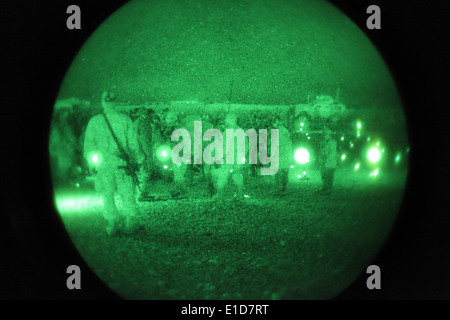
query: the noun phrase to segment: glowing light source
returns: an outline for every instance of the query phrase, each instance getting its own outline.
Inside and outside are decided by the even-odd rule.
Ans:
[[[301,127],[305,126],[304,125],[304,123],[300,123]]]
[[[341,160],[345,160],[346,156],[344,153],[341,157]]]
[[[374,171],[370,173],[370,176],[374,177],[378,175],[379,171],[380,170],[376,169]]]
[[[360,166],[359,162],[358,164],[356,164],[354,168],[356,169],[354,170],[358,170]]]
[[[92,214],[92,211],[89,211],[89,209],[97,208],[102,206],[103,200],[98,196],[78,196],[74,194],[72,195],[68,194],[64,195],[55,195],[55,203],[58,210],[62,215],[72,214],[76,212],[79,214],[85,214],[87,213]]]
[[[98,155],[96,154],[95,153],[92,157],[92,162],[95,164],[99,163],[98,162]]]
[[[358,122],[357,124],[357,128],[360,129],[361,129],[362,125],[361,122]]]
[[[401,154],[399,153],[398,153],[395,159],[396,164],[397,163],[400,162],[401,158]]]
[[[164,165],[163,168],[166,169],[169,167],[166,165]]]
[[[308,163],[310,160],[310,155],[308,151],[304,148],[300,148],[296,150],[294,154],[294,159],[295,159],[297,163],[302,164]]]
[[[159,161],[163,162],[167,162],[170,158],[170,150],[171,150],[167,145],[163,145],[159,147],[158,148],[156,152],[157,157]]]
[[[381,156],[381,153],[379,149],[374,147],[369,150],[367,154],[368,160],[372,163],[376,163],[380,160]]]

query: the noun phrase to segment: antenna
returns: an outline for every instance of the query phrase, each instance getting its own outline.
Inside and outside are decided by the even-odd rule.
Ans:
[[[234,77],[231,82],[230,93],[228,101],[228,113],[230,112],[231,106],[232,97],[234,82]]]

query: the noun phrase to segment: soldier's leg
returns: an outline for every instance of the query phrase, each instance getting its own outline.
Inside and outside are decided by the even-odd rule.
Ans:
[[[328,191],[330,191],[330,193],[333,187],[334,177],[335,173],[335,169],[329,169],[328,178]]]
[[[174,180],[174,184],[171,193],[174,195],[184,194],[186,192],[185,181],[185,174],[187,169],[187,165],[183,163],[181,163],[177,165],[173,165]]]
[[[115,173],[113,168],[102,168],[98,173],[96,177],[95,184],[96,191],[100,193],[103,200],[103,213],[104,219],[108,222],[106,229],[107,233],[111,235],[117,232],[118,224],[118,220],[119,214],[115,202],[114,193],[115,195],[116,188]]]
[[[288,180],[289,169],[286,169],[284,168],[279,170],[282,172],[280,172],[281,176],[280,175],[281,181],[281,192],[285,192],[286,188],[287,188]]]
[[[136,204],[136,187],[133,182],[132,178],[122,169],[116,172],[117,190],[122,202],[121,215],[122,219],[124,222],[126,231],[131,231],[130,229],[134,228],[136,223],[136,215],[137,211]]]
[[[222,167],[217,168],[216,174],[217,176],[217,192],[215,196],[216,197],[220,197],[224,195],[224,188],[228,181],[228,179],[232,169],[232,166],[231,166],[224,164],[220,166]]]
[[[140,181],[143,195],[147,195],[150,193],[151,181],[151,175],[152,177],[151,168],[151,162],[149,158],[146,158],[142,165],[140,169]]]
[[[244,181],[242,171],[238,164],[233,168],[232,177],[233,181],[238,190],[238,197],[240,198],[244,197]]]
[[[203,164],[203,173],[204,179],[206,183],[208,192],[211,195],[213,195],[215,190],[214,189],[213,179],[212,174],[212,166],[207,164]]]
[[[327,192],[328,192],[331,190],[332,180],[332,169],[324,168],[323,170],[322,168],[321,175],[322,177],[323,187],[322,191]]]

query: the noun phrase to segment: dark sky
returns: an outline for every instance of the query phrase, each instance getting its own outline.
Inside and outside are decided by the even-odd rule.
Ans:
[[[174,100],[199,100],[207,103],[227,101],[230,94],[231,81],[234,81],[232,101],[236,103],[275,104],[294,104],[303,103],[309,98],[321,94],[335,95],[338,85],[340,89],[340,97],[348,107],[399,107],[400,103],[394,82],[382,58],[362,31],[342,13],[327,3],[315,0],[307,1],[285,0],[195,0],[191,1],[175,0],[137,0],[125,5],[102,24],[79,52],[64,80],[59,97],[66,98],[73,96],[98,102],[102,90],[114,87],[120,100],[138,104],[148,102],[162,102]]]

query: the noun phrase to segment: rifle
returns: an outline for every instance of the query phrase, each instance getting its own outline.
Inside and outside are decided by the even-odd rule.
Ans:
[[[119,150],[119,158],[126,162],[125,166],[119,166],[119,168],[123,168],[125,170],[126,174],[130,176],[132,179],[134,184],[138,187],[138,188],[140,192],[139,181],[136,173],[139,169],[137,164],[133,162],[130,156],[123,148],[118,140],[118,139],[113,130],[108,118],[107,117],[105,113],[102,113],[103,116],[117,146]]]

